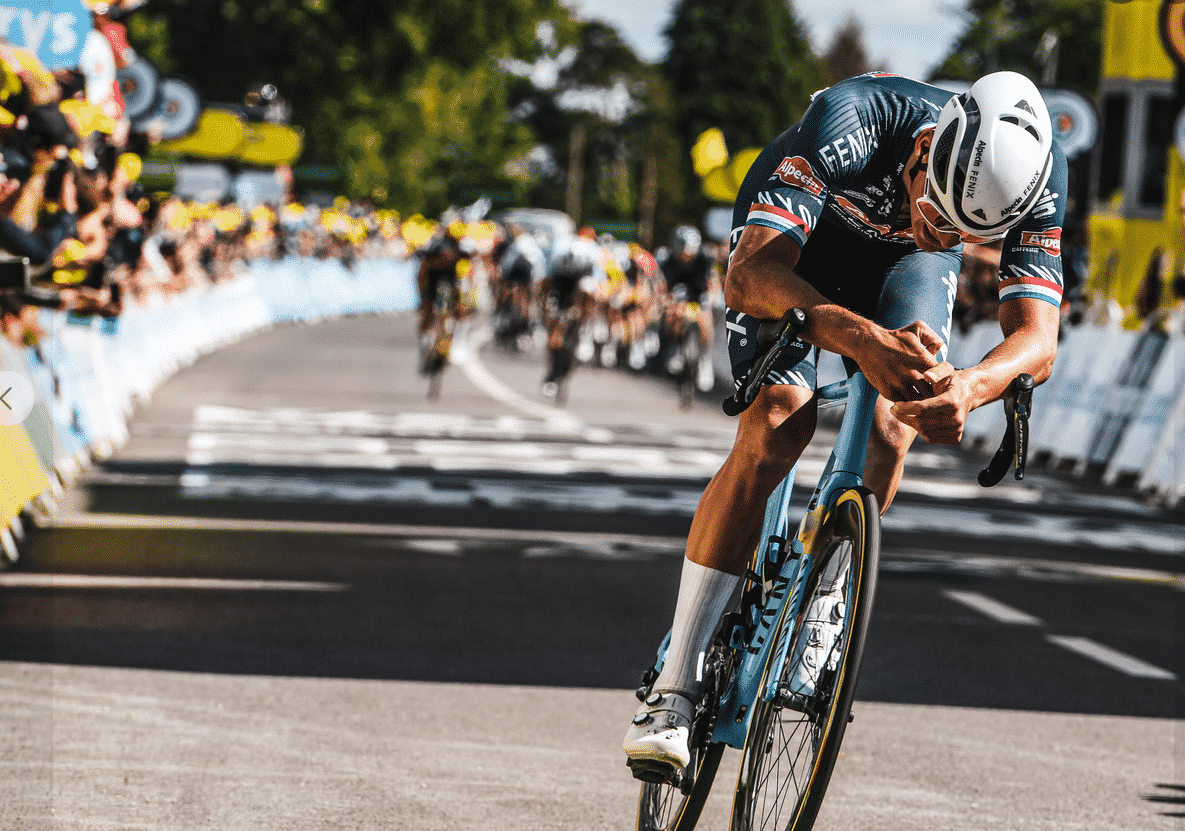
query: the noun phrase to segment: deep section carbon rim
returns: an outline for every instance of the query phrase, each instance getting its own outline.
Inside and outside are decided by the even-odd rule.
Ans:
[[[779,628],[778,639],[793,637],[773,701],[757,701],[744,749],[734,803],[733,830],[743,831],[810,831],[822,801],[850,715],[863,646],[871,613],[879,549],[879,523],[875,497],[864,488],[845,491],[836,502],[832,535],[818,543],[827,556],[815,569],[797,620],[785,619]],[[837,619],[833,635],[819,635],[820,629],[799,625],[810,609],[825,609]],[[815,648],[817,673],[802,673],[798,668],[810,646]],[[777,641],[770,655],[777,653]],[[817,679],[805,684],[803,678]]]

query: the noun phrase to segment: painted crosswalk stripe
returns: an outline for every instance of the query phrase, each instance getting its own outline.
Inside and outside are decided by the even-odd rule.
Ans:
[[[1071,636],[1048,635],[1045,640],[1110,667],[1130,676],[1161,680],[1174,681],[1178,678],[1174,673],[1096,642],[1088,638]]]
[[[1042,623],[1040,619],[979,593],[953,590],[947,590],[942,593],[947,597],[975,610],[998,622],[1014,625],[1038,626]]]
[[[181,577],[143,577],[137,576],[26,573],[0,574],[0,586],[27,588],[70,589],[164,589],[220,591],[267,591],[334,592],[345,591],[349,586],[339,583],[308,581]]]

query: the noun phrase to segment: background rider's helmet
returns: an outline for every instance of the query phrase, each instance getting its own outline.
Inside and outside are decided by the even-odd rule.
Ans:
[[[1051,170],[1052,127],[1046,106],[1036,86],[1027,78],[1015,72],[1002,71],[983,76],[966,93],[951,98],[938,115],[927,172],[928,192],[949,221],[962,231],[983,238],[999,238],[1026,215],[1043,191]]]
[[[701,235],[695,227],[688,225],[679,225],[672,231],[670,239],[669,249],[672,256],[678,256],[686,252],[694,254],[698,251],[702,241]]]

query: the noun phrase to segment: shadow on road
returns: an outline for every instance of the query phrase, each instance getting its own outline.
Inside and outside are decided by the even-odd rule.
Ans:
[[[195,672],[632,689],[671,619],[682,554],[680,540],[512,535],[492,537],[458,531],[448,536],[302,533],[265,530],[59,528],[37,533],[20,570],[0,589],[0,660],[125,667]],[[925,578],[884,574],[859,697],[885,702],[1179,718],[1183,701],[1179,683],[1131,683],[1116,673],[1111,684],[1099,684],[1099,670],[1057,654],[1034,635],[1025,653],[1001,641],[999,627],[928,619],[909,597]],[[80,575],[67,584],[49,585],[47,574]]]

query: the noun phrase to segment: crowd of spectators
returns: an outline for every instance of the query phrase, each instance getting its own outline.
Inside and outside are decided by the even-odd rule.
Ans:
[[[295,200],[290,169],[276,170],[278,182],[287,184],[287,197],[272,204],[241,206],[230,199],[210,204],[144,186],[142,161],[159,138],[159,127],[150,122],[132,127],[114,73],[85,74],[77,68],[49,71],[33,53],[0,40],[0,334],[15,344],[34,345],[40,335],[38,307],[84,314],[117,317],[126,302],[149,305],[167,300],[167,296],[230,278],[255,257],[336,257],[348,264],[360,256],[405,256],[409,249],[403,237],[405,227],[413,238],[422,234],[419,221],[402,222],[397,214],[338,199],[331,204],[302,204]],[[123,29],[100,5],[95,8],[94,23],[118,68],[134,60]]]

